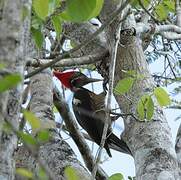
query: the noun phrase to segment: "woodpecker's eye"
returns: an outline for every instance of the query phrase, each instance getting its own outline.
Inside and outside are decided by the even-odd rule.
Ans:
[[[75,87],[80,87],[81,85],[81,78],[77,77],[79,78],[75,78],[70,81],[72,86]]]

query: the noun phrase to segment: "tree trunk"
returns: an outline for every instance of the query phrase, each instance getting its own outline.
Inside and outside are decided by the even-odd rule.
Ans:
[[[177,133],[176,141],[175,150],[176,148],[177,158],[178,164],[180,169],[179,170],[179,174],[181,178],[181,124],[180,126]]]
[[[53,180],[61,180],[66,179],[65,176],[64,171],[67,166],[70,166],[75,169],[79,177],[86,180],[90,180],[90,176],[84,167],[80,163],[77,159],[74,153],[70,147],[66,142],[62,140],[59,133],[56,130],[56,126],[54,121],[54,117],[52,109],[53,109],[53,95],[52,97],[53,90],[53,86],[52,75],[50,70],[45,70],[37,75],[32,77],[30,86],[31,96],[31,100],[29,106],[29,110],[35,114],[39,118],[41,122],[41,129],[48,129],[54,132],[50,141],[40,146],[39,153],[39,157],[37,158],[32,157],[31,153],[27,152],[29,151],[23,148],[25,147],[20,147],[17,153],[17,166],[27,168],[34,172],[38,173],[39,169],[39,164],[41,160],[44,164],[42,165],[45,166],[48,171],[47,173],[51,173],[51,177],[53,177]],[[18,180],[19,176],[17,176],[16,180]]]
[[[174,147],[172,141],[171,131],[161,108],[157,104],[155,107],[155,113],[152,121],[148,122],[140,122],[131,117],[124,118],[125,125],[125,129],[123,138],[130,148],[133,154],[135,162],[136,170],[136,179],[145,180],[166,179],[179,179],[178,170],[178,165]],[[139,38],[135,37],[133,32],[131,35],[127,34],[121,34],[120,41],[118,48],[117,56],[117,60],[115,72],[115,81],[114,85],[118,84],[118,81],[124,78],[126,74],[121,70],[132,70],[139,74],[143,75],[145,77],[141,80],[137,80],[134,84],[131,90],[123,96],[119,95],[115,96],[118,103],[123,113],[130,113],[137,114],[136,108],[138,101],[143,94],[147,93],[151,93],[154,87],[154,84],[149,71],[148,67]],[[110,11],[110,6],[113,12],[115,11],[118,5],[118,2],[106,1],[101,15],[101,20],[104,22],[106,18]],[[135,28],[136,24],[135,20],[133,15],[129,15],[123,23],[121,30]],[[106,32],[115,32],[115,26],[111,25]],[[104,67],[102,66],[101,71],[105,71]],[[124,13],[127,12],[125,8]],[[117,20],[122,16],[120,15]],[[108,34],[107,37],[111,37]],[[113,42],[110,40],[107,42]],[[111,48],[109,50],[111,53]]]
[[[162,179],[179,179],[178,170],[178,165],[174,147],[172,141],[171,131],[161,108],[156,104],[155,108],[153,120],[149,122],[141,122],[137,121],[132,117],[124,118],[125,126],[124,138],[131,150],[133,154],[135,162],[136,170],[136,178],[141,180]],[[140,97],[146,93],[151,93],[153,89],[154,85],[153,81],[150,75],[145,57],[139,39],[133,36],[127,36],[125,41],[121,41],[118,50],[116,69],[115,76],[115,84],[121,79],[125,77],[122,70],[134,70],[135,72],[144,76],[143,80],[137,80],[134,84],[132,89],[124,96],[116,96],[116,99],[121,109],[125,113],[130,113],[137,114],[136,109],[137,104]],[[129,25],[125,23],[127,26]]]
[[[24,57],[23,47],[26,43],[22,37],[24,29],[23,28],[22,13],[23,5],[23,1],[17,0],[12,1],[8,0],[3,0],[0,4],[0,9],[2,13],[0,15],[0,24],[1,22],[0,31],[1,31],[0,36],[0,63],[5,64],[5,69],[0,71],[0,76],[2,77],[8,74],[15,73],[20,73],[23,78],[24,71],[25,55]],[[16,135],[12,132],[9,133],[3,130],[3,127],[5,120],[12,124],[14,128],[18,128],[20,112],[21,98],[23,87],[23,80],[22,83],[15,88],[9,91],[4,92],[0,96],[0,179],[7,180],[14,179],[14,171],[15,163],[13,159],[13,153],[17,146],[17,139]],[[27,29],[27,33],[29,33],[29,29]],[[29,27],[29,24],[26,25]]]

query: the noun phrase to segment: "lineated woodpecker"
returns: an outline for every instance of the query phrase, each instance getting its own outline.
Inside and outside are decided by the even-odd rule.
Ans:
[[[70,89],[74,94],[72,102],[73,110],[76,118],[81,127],[85,130],[86,130],[89,135],[93,141],[95,141],[99,146],[101,141],[104,126],[105,116],[105,96],[106,94],[104,92],[100,94],[96,94],[83,87],[85,85],[89,83],[94,82],[100,81],[102,80],[98,79],[89,78],[83,74],[77,71],[65,72],[54,71],[54,75],[60,80],[65,87]],[[119,151],[124,153],[131,154],[131,151],[123,140],[118,138],[115,134],[113,134],[111,129],[111,125],[110,123],[109,128],[107,134],[107,138],[104,147],[106,150],[109,156],[112,157],[109,147],[109,145],[111,145],[115,147],[115,149]]]

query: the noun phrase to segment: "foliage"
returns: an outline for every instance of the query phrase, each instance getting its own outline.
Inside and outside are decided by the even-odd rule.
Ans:
[[[24,109],[23,114],[25,118],[32,128],[33,129],[39,129],[41,125],[41,123],[39,119],[31,112],[26,110],[25,111]]]
[[[144,94],[139,100],[137,106],[137,110],[140,120],[151,120],[153,116],[154,112],[154,96],[161,107],[170,105],[171,101],[169,96],[166,91],[163,88],[159,87],[155,87],[152,93],[151,91],[150,94]],[[130,91],[136,80],[140,80],[144,77],[139,74],[138,74],[134,71],[124,71],[127,76],[128,77],[124,78],[118,82],[114,90],[115,94],[120,95],[122,95]]]
[[[64,172],[67,179],[68,180],[79,180],[80,179],[77,174],[76,170],[70,166],[69,166],[65,168]]]
[[[159,105],[163,107],[164,106],[170,105],[171,101],[168,94],[167,93],[163,88],[159,87],[158,87],[154,89],[154,92],[153,92],[159,104]]]
[[[17,84],[21,82],[22,79],[20,75],[16,73],[11,74],[7,75],[0,79],[0,93],[1,93],[7,90],[14,88],[16,85],[17,87]]]
[[[174,1],[170,0],[163,0],[165,1],[160,1],[157,5],[154,10],[154,14],[157,19],[161,21],[166,20],[169,14],[170,13],[174,13],[175,11],[175,5]],[[149,6],[151,1],[149,0],[136,0],[132,1],[132,6],[137,9],[140,8],[144,7],[145,9]]]
[[[16,174],[18,174],[26,178],[33,180],[48,180],[48,178],[45,172],[42,168],[39,168],[38,175],[36,175],[32,172],[29,170],[25,168],[16,168]]]
[[[124,180],[124,178],[122,174],[121,173],[117,173],[112,175],[107,179],[110,180]]]
[[[65,10],[63,4],[60,0],[33,0],[33,11],[32,20],[31,31],[36,45],[38,49],[41,49],[44,41],[45,39],[43,33],[43,28],[50,19],[52,24],[52,25],[56,33],[56,36],[59,41],[61,35],[62,29],[62,21],[80,22],[78,23],[89,20],[94,17],[95,17],[99,14],[103,4],[104,0],[73,0],[75,1],[70,0],[66,0],[66,3]],[[62,13],[62,9],[64,9],[63,11]]]
[[[102,8],[103,0],[77,0],[71,1],[73,0],[68,0],[66,1],[66,5],[67,5],[65,10],[61,15],[61,17],[65,20],[67,20],[73,22],[81,22],[86,21],[92,18],[97,16]]]
[[[45,36],[44,29],[47,23],[51,23],[51,29],[56,32],[56,36],[57,40],[60,40],[62,33],[62,25],[64,21],[76,22],[80,23],[81,22],[87,21],[94,17],[98,16],[103,4],[103,0],[66,0],[66,5],[64,10],[63,6],[63,2],[60,0],[33,0],[32,20],[31,25],[31,32],[36,45],[38,49],[41,49],[45,40]],[[155,87],[151,92],[143,95],[140,98],[137,105],[137,110],[140,120],[152,120],[154,113],[154,103],[158,103],[162,107],[170,105],[171,100],[167,92],[161,87]],[[23,111],[24,117],[31,127],[32,132],[37,130],[36,139],[32,134],[22,131],[16,131],[17,135],[23,143],[28,145],[28,147],[36,148],[38,149],[41,143],[47,142],[50,138],[50,133],[46,129],[40,130],[41,126],[41,121],[31,112],[27,111]],[[114,90],[115,94],[119,95],[123,95],[128,92],[130,92],[133,86],[136,81],[142,80],[142,76],[134,71],[125,71],[125,78],[119,81]],[[159,21],[167,20],[169,16],[169,13],[174,13],[175,10],[174,5],[174,1],[168,0],[161,1],[155,8],[153,14]],[[145,53],[148,61],[151,62],[155,61],[164,56],[158,51],[165,51],[165,44],[161,38],[160,40],[160,36],[155,36],[152,42],[153,47],[152,51],[146,51]],[[11,74],[7,75],[0,79],[0,93],[13,88],[17,86],[20,81],[22,80],[20,74]],[[78,180],[79,178],[77,174],[75,169],[71,167],[67,167],[65,170],[65,174],[68,180]],[[19,168],[15,171],[19,174],[27,178],[34,179],[34,174],[27,169]],[[140,9],[143,5],[146,9],[151,1],[148,0],[143,0],[141,5],[139,0],[134,0],[132,4],[135,9]],[[177,61],[177,65],[175,70],[179,75],[179,70],[181,66],[180,55],[179,51],[173,52],[173,56]],[[118,180],[124,179],[123,174],[117,173],[108,178],[111,180]],[[40,179],[46,179],[47,177],[45,171],[40,169],[39,174]],[[180,82],[180,79],[176,77],[174,80],[169,80],[163,81],[167,83]],[[22,13],[23,21],[28,14],[25,8]],[[175,88],[177,95],[180,91],[180,85],[178,88]],[[180,44],[175,43],[174,48],[169,48],[174,50],[176,45],[179,49]],[[5,126],[7,131],[14,127],[10,127]],[[4,68],[4,65],[0,64],[0,70]],[[96,67],[94,66],[89,66],[90,70]],[[169,45],[172,46],[172,42],[168,42]],[[158,81],[156,85],[160,85]],[[174,61],[174,65],[176,64]]]
[[[121,95],[119,94],[123,94],[129,91],[131,88],[133,84],[134,80],[132,77],[129,77],[125,78],[119,81],[116,86],[115,89],[115,93]]]
[[[150,120],[151,120],[152,117],[154,112],[154,104],[151,96],[149,95],[143,95],[138,102],[137,107],[137,111],[141,120],[145,119]]]
[[[16,173],[27,178],[31,178],[32,180],[33,176],[33,173],[27,169],[23,168],[17,168],[16,171]]]
[[[123,69],[123,71],[127,77],[124,78],[118,82],[114,90],[115,94],[116,94],[120,95],[130,91],[132,87],[134,82],[139,79],[144,78],[139,74],[138,74],[134,71],[124,71]]]

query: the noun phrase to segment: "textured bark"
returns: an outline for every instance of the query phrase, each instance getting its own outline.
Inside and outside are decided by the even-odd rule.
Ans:
[[[57,138],[48,143],[44,145],[40,148],[39,154],[44,161],[45,161],[47,166],[55,177],[53,180],[63,180],[67,179],[64,176],[64,171],[67,166],[70,166],[76,170],[77,175],[81,178],[87,180],[91,180],[90,176],[84,167],[78,161],[76,156],[68,144],[60,138]],[[33,172],[38,172],[39,168],[38,162],[26,148],[22,146],[23,147],[19,147],[16,153],[16,159],[17,159],[16,163],[16,167],[19,168],[25,168]],[[17,175],[16,176],[15,180],[25,180],[25,178],[21,176]]]
[[[2,77],[12,70],[14,68],[15,60],[16,62],[16,57],[17,49],[19,41],[20,21],[20,1],[18,0],[11,2],[10,0],[8,1],[2,1],[0,5],[0,12],[1,10],[0,19],[0,24],[1,22],[0,31],[0,58],[0,63],[4,64],[6,67],[6,69],[0,71],[0,77]],[[8,96],[9,92],[4,92],[6,93],[0,94],[0,117],[1,121],[0,130],[0,136],[1,138],[2,129],[2,125],[6,111]]]
[[[161,108],[156,105],[153,121],[147,122],[137,122],[134,118],[130,117],[124,119],[125,125],[125,131],[123,137],[125,141],[129,146],[133,154],[135,162],[136,170],[136,179],[140,180],[163,179],[179,179],[178,172],[178,166],[175,151],[172,142],[171,132]],[[153,80],[151,78],[144,55],[140,40],[133,36],[121,35],[120,42],[118,49],[116,69],[115,76],[115,85],[121,79],[125,77],[125,74],[121,70],[133,70],[139,74],[144,75],[145,79],[135,82],[133,88],[124,96],[116,96],[116,99],[123,113],[131,113],[136,114],[136,106],[139,99],[143,94],[151,92],[154,86]],[[100,18],[104,21],[105,17],[110,11],[109,7],[115,10],[117,6],[116,2],[106,1],[103,11]],[[136,23],[133,16],[131,14],[127,19],[122,26],[122,29],[130,28],[135,27]],[[114,26],[109,27],[112,32],[116,32],[113,30]],[[100,68],[104,71],[103,67]]]
[[[125,120],[125,128],[124,137],[132,152],[134,156],[135,163],[136,169],[136,175],[137,179],[143,180],[160,179],[179,179],[178,172],[178,166],[174,147],[172,141],[171,131],[161,108],[156,104],[153,120],[149,122],[137,122],[134,118],[130,117]],[[133,89],[124,96],[116,96],[117,101],[120,107],[124,113],[130,112],[136,115],[136,106],[140,97],[144,94],[152,91],[154,84],[149,72],[142,48],[137,38],[131,36],[127,37],[127,41],[121,42],[122,46],[119,46],[118,51],[117,62],[115,76],[115,84],[125,76],[122,70],[133,70],[145,77],[143,80],[137,80],[134,84]]]
[[[179,172],[180,174],[180,178],[181,176],[181,124],[180,127],[179,127],[176,139],[176,143],[175,147],[177,155],[177,158],[180,170]]]
[[[179,169],[180,171],[179,172],[180,178],[181,176],[181,123],[177,133],[175,148],[176,149],[178,164],[180,169]],[[181,2],[178,0],[176,0],[176,6],[177,20],[177,24],[180,28],[181,26]]]
[[[0,75],[5,75],[11,73],[20,73],[23,77],[24,71],[25,58],[24,55],[24,47],[26,43],[24,40],[23,36],[26,31],[27,35],[29,32],[29,28],[27,32],[23,27],[25,20],[23,23],[22,19],[22,13],[23,5],[25,5],[23,1],[19,0],[12,1],[8,0],[6,1],[2,1],[0,9],[2,13],[0,20],[1,25],[0,28],[1,33],[0,34],[0,63],[5,64],[6,68],[1,71]],[[17,146],[17,139],[16,135],[12,132],[6,132],[2,129],[3,120],[6,120],[12,124],[14,128],[18,128],[19,122],[21,99],[22,92],[23,88],[23,82],[15,88],[0,95],[0,179],[5,180],[14,179],[14,171],[15,163],[13,157],[13,153]],[[30,21],[27,21],[27,27],[29,27]],[[8,73],[3,73],[3,71],[6,72]]]
[[[39,158],[47,164],[44,164],[50,171],[53,175],[55,180],[61,180],[65,179],[64,173],[64,169],[68,166],[70,166],[76,169],[77,174],[82,178],[87,180],[91,178],[85,169],[80,163],[77,159],[74,153],[70,147],[67,143],[63,141],[58,132],[53,133],[52,139],[48,142],[40,146],[39,153]],[[35,76],[31,78],[31,82],[30,86],[31,92],[31,100],[29,106],[30,111],[34,113],[41,121],[41,129],[54,129],[54,132],[56,127],[54,121],[54,117],[52,109],[53,105],[52,87],[53,89],[52,75],[50,70],[46,70]],[[39,167],[38,163],[37,158],[35,159],[24,147],[20,147],[18,151],[17,156],[17,167],[25,167],[33,171],[33,172],[37,172]],[[16,179],[19,179],[18,175]]]
[[[136,178],[142,180],[153,180],[157,179],[161,180],[166,179],[179,179],[178,172],[178,164],[175,151],[171,139],[171,132],[161,108],[156,105],[153,121],[147,122],[139,122],[130,116],[125,119],[125,130],[123,138],[129,146],[134,156],[136,168]],[[115,84],[124,77],[122,70],[134,70],[138,73],[143,74],[146,78],[135,82],[133,88],[124,96],[116,96],[116,98],[120,107],[124,113],[131,113],[136,114],[136,106],[139,99],[143,94],[151,92],[154,86],[153,80],[151,78],[144,55],[140,40],[133,36],[129,36],[123,35],[118,50],[117,62],[115,76]],[[77,161],[74,155],[66,143],[64,143],[59,137],[55,136],[50,142],[49,142],[41,146],[40,151],[40,157],[46,161],[49,168],[57,178],[62,179],[64,178],[63,171],[66,165],[76,166],[87,177],[87,173]],[[52,93],[49,76],[47,80],[47,70],[34,77],[32,84],[32,101],[29,108],[41,119],[45,128],[49,128],[50,121],[54,120],[51,109],[52,101],[50,93]],[[118,24],[115,22],[111,26],[94,41],[74,55],[79,56],[109,49],[111,55],[114,43],[114,36]],[[78,44],[81,43],[86,36],[93,33],[97,28],[89,23],[85,23],[83,24],[67,24],[64,26],[66,34],[70,35],[73,40]],[[118,4],[118,1],[105,0],[105,4],[100,19],[104,23],[107,18],[116,8]],[[33,170],[38,166],[36,160],[31,157],[27,150],[25,154],[24,150],[20,152],[20,159],[23,158],[23,162],[28,161]],[[104,61],[111,59],[109,57],[104,59],[100,65],[101,74],[105,77],[109,74],[107,67],[108,63]],[[129,16],[121,29],[127,28],[131,28],[136,26],[133,16]],[[180,160],[180,130],[178,133],[176,147],[178,160]],[[117,19],[119,23],[121,15]],[[47,94],[47,93],[49,93],[49,98]],[[24,158],[24,153],[26,157]]]
[[[80,24],[72,23],[67,23],[64,25],[65,33],[75,44],[79,44],[81,43],[88,37],[95,32],[98,28],[98,27],[88,22],[86,23],[78,23]],[[88,45],[80,49],[80,51],[76,51],[78,52],[74,53],[74,56],[80,56],[84,55],[93,54],[97,52],[102,52],[106,51],[107,47],[106,46],[106,41],[104,32],[103,32],[100,34]]]
[[[137,179],[150,179],[148,180],[166,177],[172,179],[178,179],[178,168],[175,151],[172,142],[172,138],[170,130],[162,110],[156,105],[153,121],[149,122],[138,122],[133,118],[127,118],[125,121],[125,133],[124,137],[131,150],[134,155],[135,162],[136,168],[136,175]],[[124,77],[123,73],[119,73],[123,70],[134,70],[139,73],[148,78],[146,78],[135,83],[131,91],[124,96],[116,96],[117,101],[121,108],[124,113],[130,112],[136,114],[136,106],[138,101],[141,96],[145,93],[151,92],[153,86],[153,82],[150,77],[145,58],[143,53],[142,48],[137,40],[133,37],[133,42],[130,44],[119,48],[119,52],[115,75],[115,84]],[[131,102],[127,100],[131,98]]]

